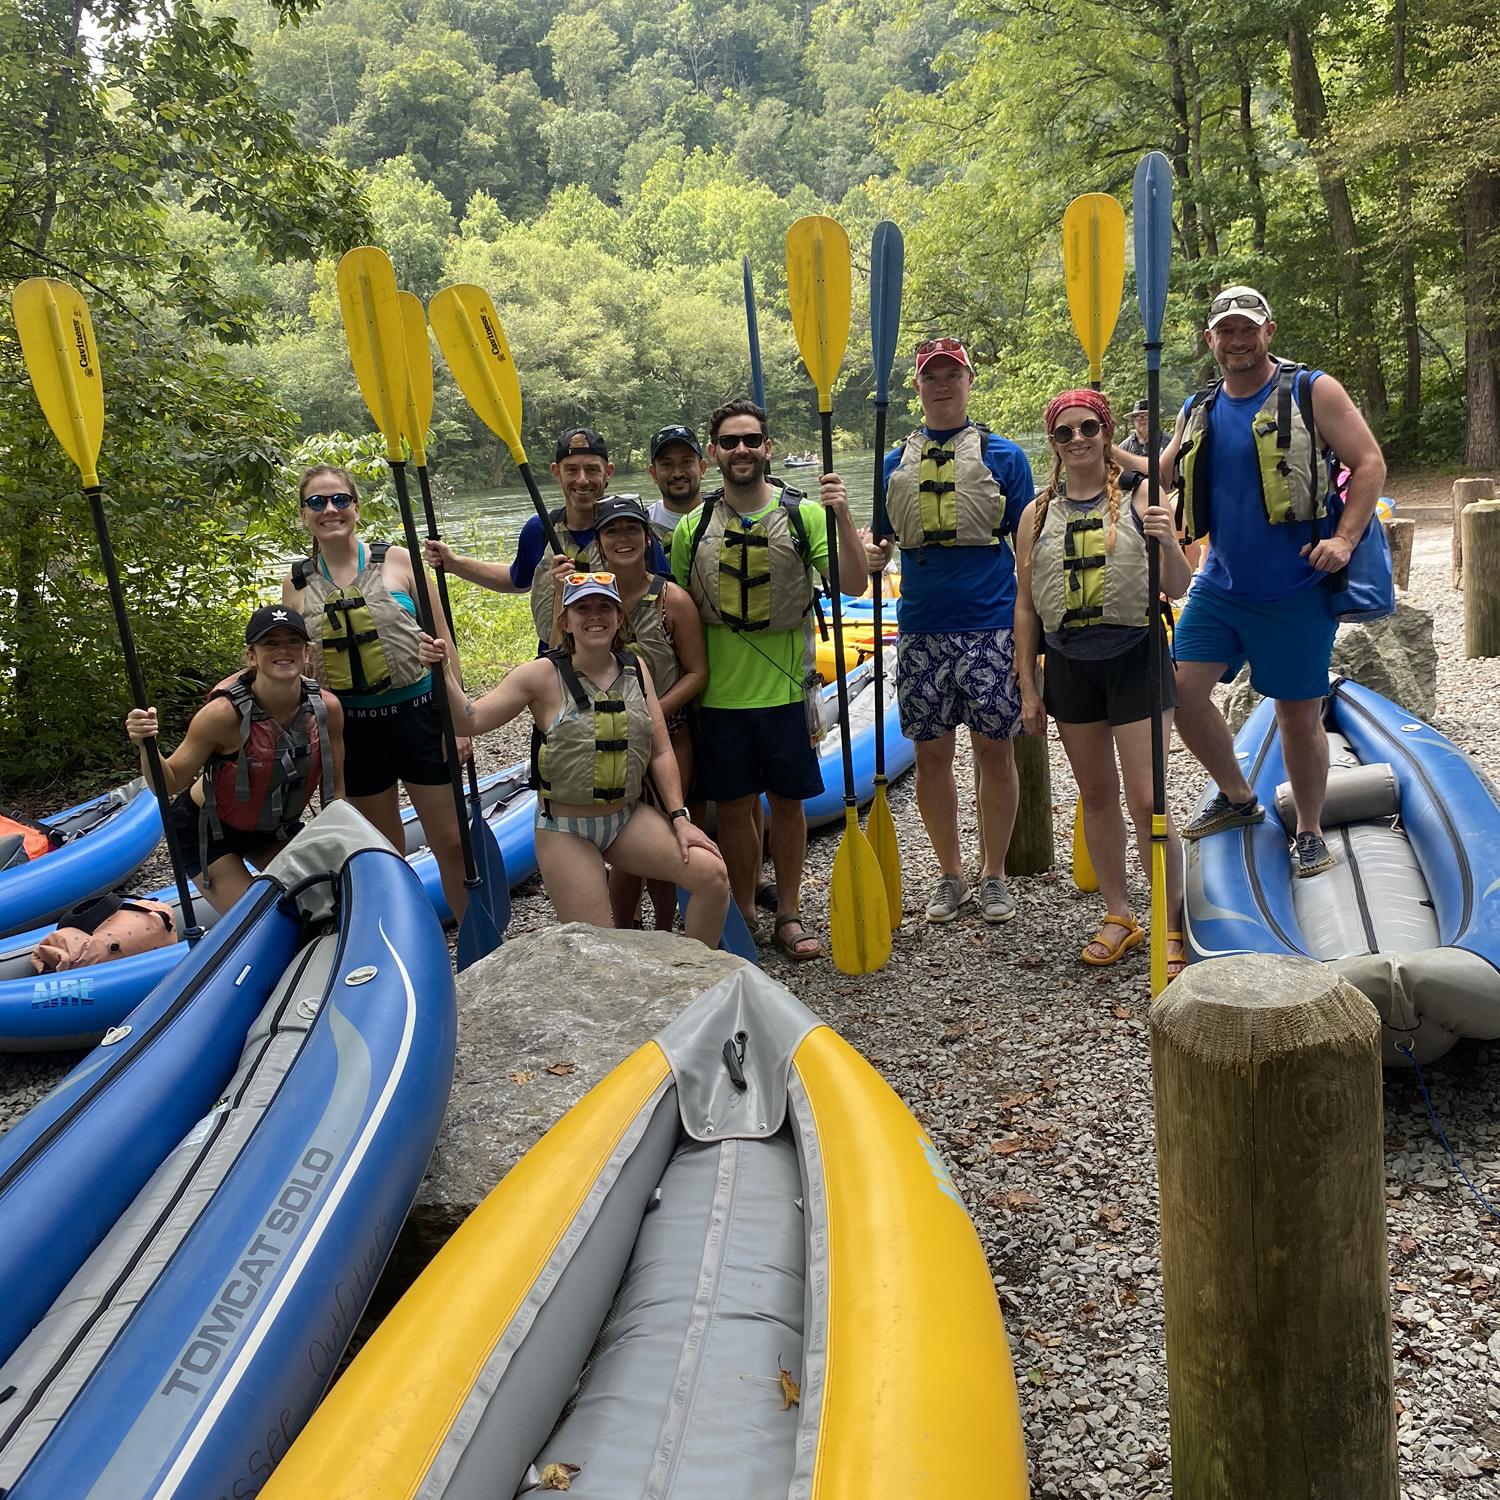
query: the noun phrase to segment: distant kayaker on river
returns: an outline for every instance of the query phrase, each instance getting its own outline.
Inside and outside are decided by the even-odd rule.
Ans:
[[[1326,583],[1346,565],[1375,508],[1387,473],[1380,447],[1341,383],[1326,374],[1269,354],[1276,327],[1268,300],[1251,286],[1225,288],[1210,304],[1205,339],[1222,375],[1185,404],[1162,459],[1163,473],[1178,472],[1187,540],[1213,532],[1208,559],[1197,576],[1174,634],[1179,734],[1220,789],[1208,807],[1181,832],[1187,840],[1264,820],[1264,812],[1235,755],[1232,734],[1209,694],[1216,682],[1232,678],[1248,659],[1253,689],[1274,700],[1297,817],[1294,864],[1298,876],[1312,876],[1333,866],[1320,826],[1328,772],[1328,747],[1321,718],[1336,622],[1328,612]],[[1335,530],[1325,513],[1327,448],[1350,470],[1346,503]]]
[[[405,848],[398,785],[403,784],[438,864],[444,894],[456,921],[461,919],[467,903],[461,842],[431,674],[419,656],[413,561],[406,549],[382,542],[365,543],[358,537],[359,497],[354,478],[344,469],[320,465],[305,472],[298,489],[300,522],[314,540],[314,556],[297,561],[283,584],[283,602],[304,614],[311,637],[312,675],[339,698],[344,711],[347,798],[398,850]],[[467,740],[459,740],[460,754],[467,754]]]
[[[1147,507],[1145,491],[1126,495],[1119,466],[1108,454],[1115,430],[1108,400],[1092,390],[1071,390],[1052,399],[1043,420],[1053,452],[1052,479],[1023,516],[1017,539],[1016,653],[1025,730],[1044,735],[1047,715],[1053,717],[1079,787],[1087,845],[1107,909],[1098,930],[1080,954],[1084,964],[1108,967],[1146,940],[1128,895],[1126,830],[1120,809],[1121,775],[1143,871],[1150,877],[1153,798],[1149,643],[1148,536],[1161,543],[1161,587],[1173,598],[1188,590],[1192,571],[1176,537],[1173,512],[1168,506]],[[1181,928],[1182,865],[1180,844],[1169,812],[1166,896],[1168,977],[1175,977],[1185,962]],[[1163,742],[1169,744],[1175,693],[1169,650],[1161,651]],[[1045,649],[1045,688],[1037,690],[1038,655]]]
[[[916,801],[941,872],[925,909],[928,922],[952,922],[971,895],[962,864],[954,767],[957,725],[968,725],[974,758],[983,854],[977,901],[986,922],[1011,920],[1016,909],[1004,879],[1005,860],[1015,820],[1019,791],[1012,739],[1020,730],[1021,700],[1014,664],[1012,633],[1016,581],[1011,539],[1035,491],[1031,467],[1021,447],[970,420],[967,407],[975,373],[967,349],[955,338],[933,338],[917,345],[914,378],[925,424],[886,456],[886,539],[869,553],[871,569],[884,569],[895,541],[901,552],[897,693],[902,730],[916,744]]]
[[[344,796],[345,719],[339,699],[308,679],[309,628],[300,612],[284,606],[265,606],[252,613],[245,632],[245,669],[219,683],[190,722],[181,744],[162,761],[177,839],[187,870],[217,912],[226,913],[254,879],[246,861],[261,870],[300,828],[300,819],[318,793],[323,806]],[[128,736],[138,747],[158,732],[156,708],[130,710],[124,723]]]
[[[559,920],[613,926],[605,864],[645,879],[682,884],[693,896],[684,926],[687,935],[717,948],[729,899],[729,878],[717,847],[689,818],[676,759],[648,664],[624,651],[625,612],[614,575],[602,569],[562,574],[562,646],[513,669],[497,688],[471,703],[451,670],[446,678],[455,720],[475,735],[499,727],[528,709],[535,721],[531,772],[537,789],[536,851],[539,870]],[[422,636],[422,660],[435,664],[450,657],[449,643]],[[641,797],[649,774],[660,808]]]

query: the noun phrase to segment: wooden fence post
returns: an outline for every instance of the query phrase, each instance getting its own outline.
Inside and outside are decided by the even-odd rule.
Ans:
[[[1393,518],[1383,523],[1392,554],[1394,580],[1396,587],[1404,591],[1408,589],[1414,541],[1415,521],[1411,519]]]
[[[1384,1196],[1380,1023],[1370,1002],[1327,967],[1307,959],[1250,955],[1192,964],[1152,1005],[1150,1021],[1155,1097],[1173,1488],[1176,1500],[1335,1496],[1342,1500],[1396,1500],[1399,1494]]]
[[[1050,870],[1054,861],[1053,802],[1047,737],[1022,734],[1013,739],[1019,779],[1019,800],[1016,820],[1005,863],[1006,874],[1031,875]]]
[[[1500,656],[1500,500],[1488,499],[1472,503],[1465,508],[1461,521],[1462,542],[1467,563],[1467,578],[1463,593],[1465,654],[1467,658]]]
[[[1462,510],[1469,504],[1484,499],[1494,498],[1494,481],[1487,477],[1455,479],[1452,491],[1452,587],[1461,588],[1463,584],[1463,543],[1461,525]]]

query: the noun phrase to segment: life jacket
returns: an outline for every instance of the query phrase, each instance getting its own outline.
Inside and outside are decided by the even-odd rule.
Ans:
[[[531,607],[538,639],[545,642],[551,639],[555,621],[555,590],[550,570],[550,558],[545,550],[533,574],[530,597]],[[549,518],[561,544],[574,559],[580,571],[601,570],[606,566],[596,538],[586,546],[579,542],[577,535],[565,525],[566,507],[560,507],[549,513]]]
[[[545,731],[533,728],[530,785],[537,791],[544,813],[550,816],[551,800],[573,805],[637,802],[650,760],[654,728],[638,658],[613,653],[622,670],[609,689],[586,688],[564,647],[545,653],[555,666],[564,689],[564,703],[557,720]]]
[[[1320,520],[1327,515],[1321,470],[1329,454],[1320,451],[1311,405],[1311,385],[1306,364],[1275,360],[1276,370],[1266,402],[1251,420],[1258,461],[1257,472],[1266,519],[1273,525]],[[1178,459],[1185,540],[1209,534],[1211,527],[1211,489],[1212,467],[1210,414],[1222,391],[1222,377],[1196,393],[1191,403]]]
[[[149,951],[172,944],[177,938],[171,907],[165,903],[124,898],[113,892],[78,904],[60,918],[57,928],[37,944],[32,954],[32,967],[38,974],[73,969]]]
[[[336,587],[316,558],[298,559],[291,568],[294,587],[307,593],[301,609],[310,628],[313,677],[335,693],[377,696],[419,683],[429,672],[419,656],[419,628],[412,616],[397,603],[384,581],[381,570],[391,543],[375,542],[368,545],[360,571],[346,588]]]
[[[746,523],[723,499],[722,489],[705,495],[691,539],[687,573],[689,593],[712,622],[724,624],[737,633],[765,630],[811,630],[809,618],[816,596],[810,544],[800,510],[801,494],[784,487],[773,507],[753,523]]]
[[[990,430],[972,422],[942,445],[919,429],[906,439],[900,458],[886,485],[886,515],[899,546],[908,551],[932,545],[970,547],[1001,545],[1007,498],[984,460],[984,442]]]
[[[36,859],[61,846],[65,840],[42,824],[0,808],[0,870],[16,867]]]
[[[1047,634],[1057,634],[1101,624],[1144,628],[1149,622],[1148,558],[1146,538],[1134,521],[1129,498],[1122,497],[1112,550],[1108,550],[1108,525],[1102,502],[1083,513],[1067,503],[1066,492],[1060,490],[1047,507],[1042,529],[1033,546],[1031,577],[1032,601]]]
[[[332,797],[331,753],[326,753],[327,723],[323,692],[314,680],[303,677],[301,700],[291,726],[284,726],[255,700],[249,673],[243,672],[224,679],[208,694],[208,702],[221,697],[233,704],[240,721],[239,749],[233,757],[214,752],[202,773],[203,814],[200,820],[200,868],[207,870],[210,838],[220,839],[225,825],[247,832],[264,832],[268,841],[289,839],[317,788],[325,808]]]
[[[652,575],[645,594],[628,616],[632,638],[626,649],[643,659],[650,669],[653,684],[659,699],[681,678],[682,668],[670,635],[665,610],[664,591],[667,580],[658,575]]]

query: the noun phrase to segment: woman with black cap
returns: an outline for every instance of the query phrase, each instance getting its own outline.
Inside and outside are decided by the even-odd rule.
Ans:
[[[513,669],[498,687],[472,703],[450,669],[445,672],[454,717],[471,735],[497,728],[529,709],[533,719],[532,780],[537,790],[536,850],[539,869],[559,920],[613,926],[605,864],[638,877],[680,884],[694,896],[685,921],[686,934],[716,948],[729,901],[728,876],[716,845],[693,825],[682,797],[682,782],[649,665],[624,650],[626,617],[614,574],[601,570],[566,574],[561,582],[561,646]],[[433,664],[449,660],[447,643],[422,636],[422,659]],[[641,796],[648,778],[654,783],[655,807]]]
[[[221,915],[244,893],[253,878],[246,861],[261,869],[300,828],[300,819],[317,791],[323,806],[343,797],[343,712],[338,699],[307,676],[309,633],[303,615],[285,605],[256,609],[246,626],[246,667],[217,684],[190,722],[180,746],[162,761],[167,791],[176,795],[171,814],[186,869]],[[132,709],[124,723],[130,739],[139,746],[157,734],[156,708]]]

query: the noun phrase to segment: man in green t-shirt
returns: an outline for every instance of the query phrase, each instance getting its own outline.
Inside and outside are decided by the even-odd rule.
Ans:
[[[837,474],[822,475],[819,501],[789,501],[764,477],[770,446],[766,411],[746,398],[719,407],[711,416],[709,457],[720,469],[724,490],[682,519],[672,537],[672,573],[698,604],[705,628],[710,680],[701,701],[695,796],[718,803],[718,836],[736,900],[749,923],[755,922],[754,892],[761,856],[755,809],[762,792],[771,806],[770,851],[777,891],[775,933],[777,944],[796,962],[819,957],[822,944],[804,929],[798,914],[807,829],[801,801],[823,791],[816,748],[809,731],[804,699],[812,657],[812,603],[817,574],[828,573],[827,516],[831,513],[838,528],[843,578],[829,578],[830,585],[858,595],[867,587],[865,551],[849,512],[845,487]]]

